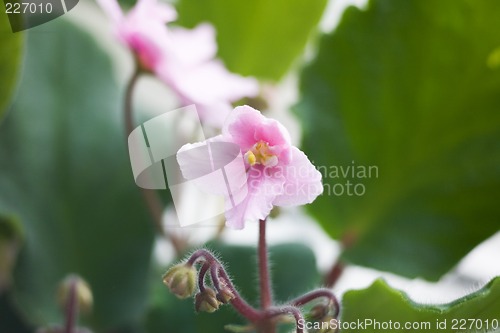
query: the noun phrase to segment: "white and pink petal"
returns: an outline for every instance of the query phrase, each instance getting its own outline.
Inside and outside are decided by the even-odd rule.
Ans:
[[[292,206],[308,204],[314,201],[319,195],[323,193],[322,175],[309,160],[305,154],[296,147],[291,147],[291,159],[290,163],[281,167],[282,174],[285,179],[283,190],[283,193],[275,198],[273,204],[277,206]]]

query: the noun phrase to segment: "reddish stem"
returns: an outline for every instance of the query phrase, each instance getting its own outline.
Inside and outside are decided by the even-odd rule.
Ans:
[[[339,303],[336,297],[331,290],[323,288],[322,289],[318,289],[310,292],[295,299],[289,303],[293,306],[297,306],[299,307],[319,298],[323,297],[328,299],[334,306],[334,310],[333,317],[337,318],[339,313],[340,307]]]
[[[327,288],[333,288],[338,281],[342,275],[345,269],[346,265],[341,259],[343,251],[353,246],[356,242],[357,238],[357,234],[353,231],[349,231],[342,237],[341,241],[341,245],[342,249],[341,253],[332,267],[325,277],[324,283]]]
[[[272,297],[270,283],[270,277],[268,265],[268,254],[266,240],[266,220],[259,220],[259,236],[258,249],[259,271],[260,290],[261,300],[261,308],[265,310],[271,306],[272,302]]]
[[[245,318],[250,321],[250,322],[255,323],[260,321],[262,317],[262,313],[256,310],[252,307],[238,294],[235,298],[230,301],[231,305]]]
[[[260,320],[262,316],[260,312],[251,306],[243,299],[234,286],[228,276],[222,265],[219,264],[220,266],[218,271],[219,275],[224,281],[225,284],[229,287],[231,291],[235,296],[231,303],[239,313],[250,321],[255,322]]]
[[[204,261],[204,266],[206,265],[217,268],[217,274],[219,278],[223,280],[224,284],[228,287],[235,297],[235,298],[230,301],[231,304],[240,314],[251,322],[255,323],[261,320],[263,316],[262,312],[255,309],[244,300],[235,288],[221,263],[208,251],[204,249],[201,249],[194,252],[185,264],[193,266],[195,264],[199,261]],[[220,292],[220,284],[217,275],[215,280],[213,279],[214,288],[216,288],[217,292]]]
[[[296,324],[296,333],[303,333],[303,328],[300,323],[304,323],[304,318],[302,314],[299,309],[293,306],[283,306],[285,307],[272,308],[268,308],[265,313],[266,317],[268,320],[274,317],[282,315],[291,315],[294,317]]]
[[[204,260],[210,266],[214,264],[215,263],[219,263],[217,259],[207,250],[203,249],[199,249],[194,252],[189,258],[186,263],[187,265],[192,266],[198,262]]]
[[[215,288],[219,293],[221,289],[220,287],[219,276],[218,272],[220,268],[218,265],[212,265],[212,266],[210,269],[211,278],[213,283],[214,288]]]
[[[160,199],[155,191],[141,188],[142,195],[153,220],[156,231],[165,238],[169,239],[177,255],[179,255],[183,250],[185,246],[184,242],[180,239],[171,234],[167,234],[164,229],[162,224],[163,206]],[[125,125],[127,138],[134,129],[133,113],[132,109],[133,91],[142,73],[139,67],[136,68],[126,87],[125,96],[124,107]]]
[[[68,298],[66,302],[65,309],[65,320],[64,333],[74,333],[75,323],[76,325],[76,319],[78,311],[78,304],[76,292],[76,288],[77,280],[73,278],[70,283],[69,288]]]
[[[201,268],[198,277],[198,284],[200,291],[201,292],[205,291],[205,282],[204,284],[205,279],[205,275],[208,270],[210,267],[211,266],[207,263],[205,263]]]
[[[324,283],[326,287],[331,288],[336,284],[343,273],[345,268],[345,266],[343,262],[339,259],[338,259],[336,263],[333,265],[331,269],[326,276],[325,279]]]

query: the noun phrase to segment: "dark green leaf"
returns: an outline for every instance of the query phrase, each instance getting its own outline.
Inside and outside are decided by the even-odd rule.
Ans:
[[[325,175],[325,193],[309,209],[333,238],[342,238],[353,245],[343,255],[348,261],[412,277],[419,276],[436,280],[451,268],[474,247],[500,229],[500,111],[500,61],[496,61],[500,48],[500,2],[463,0],[423,1],[371,0],[367,10],[348,8],[336,32],[322,39],[318,56],[304,72],[301,84],[302,100],[296,109],[305,126],[304,147],[309,156]],[[340,166],[348,173],[341,175]]]
[[[14,216],[7,216],[0,214],[0,295],[4,290],[9,288],[12,281],[12,273],[23,238],[23,231],[19,221]]]
[[[326,4],[326,0],[254,0],[250,1],[242,0],[180,0],[177,6],[179,13],[179,22],[185,26],[192,27],[201,22],[210,21],[216,28],[220,56],[231,71],[266,79],[276,80],[282,77],[302,52],[309,36],[318,22]]]
[[[451,303],[439,305],[419,304],[411,301],[405,293],[393,289],[382,280],[377,280],[368,288],[363,290],[349,291],[344,295],[342,303],[343,309],[341,321],[348,323],[373,323],[369,326],[357,327],[342,330],[343,333],[364,331],[375,332],[392,332],[396,331],[415,332],[492,332],[500,327],[500,278],[496,278],[480,290],[455,301]],[[375,327],[375,320],[382,327],[392,321],[393,329]],[[405,325],[414,325],[412,329],[405,329]],[[396,329],[399,324],[401,329]]]
[[[147,274],[153,234],[149,219],[133,178],[126,150],[126,144],[119,107],[121,98],[113,78],[111,62],[90,36],[63,20],[56,20],[33,30],[29,34],[24,76],[12,111],[0,128],[0,211],[18,215],[25,229],[26,241],[15,274],[14,296],[20,308],[35,325],[62,322],[55,301],[56,286],[69,273],[77,273],[89,282],[94,294],[95,308],[88,322],[99,332],[130,323],[138,322],[145,305],[147,290]]]
[[[20,242],[23,238],[23,230],[21,225],[19,221],[16,217],[0,214],[0,241],[13,241]]]
[[[10,296],[8,292],[0,292],[0,311],[1,315],[0,320],[0,332],[26,333],[32,333],[33,329],[26,324],[13,304]]]
[[[13,93],[21,63],[22,47],[23,41],[22,34],[18,33],[14,34],[11,29],[7,15],[3,9],[0,12],[0,45],[2,46],[0,50],[0,122],[3,118],[3,114],[6,110],[10,102],[12,93]]]

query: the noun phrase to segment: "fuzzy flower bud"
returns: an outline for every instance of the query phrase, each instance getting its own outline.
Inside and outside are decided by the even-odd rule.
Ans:
[[[319,320],[324,318],[329,312],[329,307],[323,304],[317,304],[311,309],[309,313],[309,317],[312,319]]]
[[[73,292],[79,307],[83,313],[90,313],[93,305],[93,296],[90,288],[86,281],[78,276],[74,275],[70,275],[66,277],[60,285],[57,294],[57,299],[61,307],[64,308],[69,300],[72,296],[71,295]]]
[[[198,293],[195,298],[195,308],[197,312],[202,312],[200,311],[211,313],[218,310],[219,306],[221,302],[217,299],[217,296],[214,290],[210,288],[206,288],[203,292]]]
[[[217,295],[217,299],[223,304],[226,304],[230,302],[231,300],[235,298],[235,296],[233,292],[227,287],[223,287]]]
[[[196,286],[196,278],[197,273],[195,268],[190,265],[183,264],[179,264],[172,267],[164,274],[163,279],[164,284],[168,286],[171,292],[175,294],[178,298],[183,299],[189,297],[194,293]]]

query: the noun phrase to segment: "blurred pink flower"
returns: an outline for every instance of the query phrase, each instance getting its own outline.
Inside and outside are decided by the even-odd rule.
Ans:
[[[149,71],[156,72],[160,64],[164,61],[165,51],[165,47],[168,43],[168,36],[166,23],[174,21],[177,16],[175,9],[171,6],[156,0],[138,0],[136,5],[125,16],[116,0],[97,0],[97,2],[111,20],[114,28],[114,32],[120,41],[133,51],[133,52],[142,66]]]
[[[203,143],[189,144],[182,147],[177,154],[178,162],[184,177],[188,180],[195,174],[199,174],[195,169],[201,167],[199,158],[193,158],[193,154],[183,154],[182,152],[188,151],[206,143],[225,142],[237,145],[242,153],[246,170],[246,188],[240,190],[246,194],[242,201],[232,207],[232,198],[225,198],[226,206],[226,225],[236,229],[242,229],[246,221],[255,221],[266,218],[274,206],[293,206],[311,203],[323,192],[322,179],[321,174],[308,159],[306,155],[296,147],[291,145],[289,133],[278,121],[264,117],[260,112],[248,106],[242,106],[234,109],[226,120],[222,129],[222,134],[207,140]],[[222,193],[208,179],[197,179],[201,187]],[[240,175],[227,173],[229,183],[240,183],[232,180]],[[239,197],[234,192],[232,197]]]
[[[195,104],[203,121],[212,126],[220,127],[232,109],[232,103],[244,97],[252,97],[257,95],[259,88],[257,80],[253,78],[246,78],[229,72],[221,61],[216,59],[217,47],[214,28],[208,24],[201,24],[193,29],[188,29],[177,27],[167,28],[166,23],[174,21],[177,13],[173,7],[155,0],[139,0],[134,8],[125,16],[116,0],[97,0],[98,3],[112,20],[116,34],[122,43],[132,50],[143,68],[152,72],[168,85],[176,94],[183,105]]]
[[[221,128],[224,121],[233,108],[231,103],[245,97],[252,97],[257,95],[259,90],[258,82],[253,78],[246,78],[228,71],[220,60],[215,59],[217,48],[214,28],[208,24],[201,24],[191,30],[178,27],[169,29],[170,42],[168,46],[169,60],[164,62],[158,72],[158,76],[172,88],[178,95],[183,105],[195,104],[202,120],[207,124]]]

